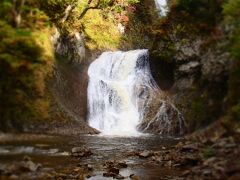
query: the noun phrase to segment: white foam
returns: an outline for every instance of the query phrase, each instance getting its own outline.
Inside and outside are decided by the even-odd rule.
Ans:
[[[143,103],[148,100],[147,95],[144,95],[145,89],[153,91],[158,88],[153,79],[150,70],[148,59],[148,50],[134,50],[132,51],[124,52],[120,51],[114,52],[105,52],[91,64],[88,71],[89,79],[88,91],[89,125],[101,131],[103,135],[137,136],[141,134],[141,133],[137,131],[137,125],[142,121],[144,110],[141,108],[144,106],[139,106],[140,100]]]

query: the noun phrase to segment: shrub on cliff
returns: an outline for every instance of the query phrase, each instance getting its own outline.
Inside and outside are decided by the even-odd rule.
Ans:
[[[40,120],[48,117],[48,106],[49,102],[45,96],[45,79],[51,70],[53,59],[53,52],[49,37],[48,18],[43,12],[38,9],[38,4],[33,1],[15,1],[5,0],[0,3],[1,10],[0,12],[1,16],[0,21],[0,95],[0,115],[1,113],[0,129],[6,131],[11,128],[16,128],[21,129],[25,123],[26,124],[32,120]]]
[[[229,0],[224,6],[224,13],[225,17],[224,22],[226,25],[228,30],[229,36],[230,41],[229,42],[228,47],[231,54],[234,59],[231,69],[229,81],[229,86],[228,99],[230,108],[229,113],[230,117],[228,117],[232,120],[240,122],[240,13],[239,8],[240,10],[240,0]]]

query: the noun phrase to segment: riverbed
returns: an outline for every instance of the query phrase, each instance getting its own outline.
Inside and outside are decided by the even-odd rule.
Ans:
[[[99,135],[64,136],[58,136],[35,134],[2,134],[0,137],[0,168],[1,172],[9,166],[19,163],[27,156],[33,162],[40,165],[37,171],[15,173],[0,176],[1,177],[7,179],[13,176],[16,178],[29,179],[44,179],[48,174],[51,179],[53,173],[58,174],[66,174],[66,179],[74,179],[74,170],[80,165],[88,165],[93,169],[86,179],[96,180],[107,179],[114,179],[111,177],[104,177],[103,174],[106,170],[104,167],[104,163],[110,161],[119,161],[127,163],[127,168],[120,168],[120,174],[126,179],[130,179],[130,175],[134,174],[142,180],[150,180],[169,179],[179,177],[180,172],[175,169],[165,167],[149,158],[141,158],[137,156],[129,156],[132,152],[151,151],[160,151],[169,149],[181,140],[180,138],[165,137],[150,135],[144,135],[136,137],[103,136]],[[71,156],[71,150],[75,147],[85,147],[91,150],[92,155],[90,156],[78,158]],[[68,176],[70,174],[73,176]]]

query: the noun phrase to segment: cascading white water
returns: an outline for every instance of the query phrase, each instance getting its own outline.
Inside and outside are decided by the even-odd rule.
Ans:
[[[151,74],[148,59],[148,50],[132,50],[134,51],[123,52],[119,51],[115,52],[105,52],[90,65],[88,72],[89,77],[88,94],[89,118],[89,125],[99,130],[104,134],[113,135],[134,135],[139,134],[136,127],[142,120],[144,111],[142,106],[149,98],[149,93],[156,91],[158,88]]]
[[[159,15],[161,16],[165,16],[167,13],[167,0],[155,0],[156,9],[159,11]]]

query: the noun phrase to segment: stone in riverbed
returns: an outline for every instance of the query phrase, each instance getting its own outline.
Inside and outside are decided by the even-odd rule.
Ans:
[[[77,168],[74,169],[80,169],[86,171],[93,171],[93,166],[88,164],[79,164],[78,163]]]
[[[14,175],[9,176],[9,179],[14,180],[20,179],[19,178],[19,176],[12,174]]]
[[[119,168],[127,168],[128,166],[126,162],[122,161],[119,162],[118,161],[116,166]]]
[[[102,174],[104,175],[102,176],[107,177],[116,177],[118,175],[110,172],[106,172]]]
[[[71,154],[72,156],[77,157],[85,157],[89,156],[93,154],[91,150],[87,148],[83,147],[85,148],[79,147],[74,147],[73,149],[72,147]]]
[[[131,151],[127,153],[127,156],[138,156],[139,154],[139,152],[135,151]]]
[[[68,175],[63,173],[59,173],[55,175],[55,178],[58,179],[56,180],[67,179],[68,176],[66,176]]]
[[[34,172],[38,170],[41,166],[40,164],[35,164],[34,162],[30,161],[24,161],[26,162],[22,162],[21,166],[23,170],[28,171]]]
[[[130,179],[135,180],[140,180],[140,177],[134,174],[131,174],[130,177]]]
[[[106,177],[114,177],[112,178],[120,177],[119,175],[118,177],[119,173],[119,169],[111,166],[109,168],[108,166],[107,172],[103,173],[103,176]]]
[[[180,151],[185,152],[191,152],[198,151],[199,147],[200,146],[196,143],[192,144],[188,144],[184,145],[181,147],[180,146]]]
[[[108,172],[116,174],[119,174],[119,169],[114,167],[112,167],[108,169]]]
[[[32,159],[28,156],[24,156],[23,160],[26,161],[31,161]]]
[[[34,172],[38,170],[42,167],[42,165],[38,163],[35,163],[29,159],[32,159],[28,157],[29,158],[24,157],[25,160],[20,162],[21,163],[15,163],[8,166],[5,171],[8,174],[20,174],[24,172]]]
[[[102,165],[106,168],[112,168],[113,167],[121,169],[122,168],[127,168],[128,166],[126,162],[124,161],[119,161],[113,160],[115,161],[107,161]]]
[[[153,156],[153,152],[146,150],[140,153],[139,154],[138,156],[141,158],[147,158]]]
[[[113,178],[120,179],[125,179],[125,177],[120,174],[119,174],[115,177]]]

